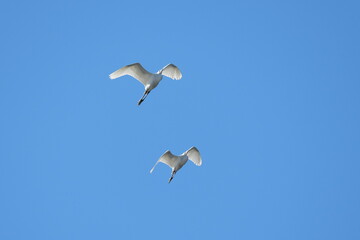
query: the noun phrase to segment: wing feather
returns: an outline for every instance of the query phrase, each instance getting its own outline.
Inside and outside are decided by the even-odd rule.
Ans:
[[[182,78],[182,74],[178,68],[173,64],[168,64],[163,68],[156,73],[161,74],[172,79],[179,80]]]
[[[186,151],[186,155],[188,156],[189,160],[191,160],[195,165],[200,166],[202,165],[202,160],[199,150],[195,147],[191,147],[190,149]]]
[[[152,74],[145,69],[144,69],[140,63],[135,63],[123,67],[114,72],[109,75],[110,79],[115,79],[125,75],[129,75],[133,77],[139,81],[143,84],[146,85],[149,80],[150,79]]]
[[[160,162],[164,163],[169,166],[169,167],[173,169],[175,166],[178,160],[178,157],[174,155],[168,150],[159,158],[159,159],[150,171],[150,173],[152,173],[156,165]]]

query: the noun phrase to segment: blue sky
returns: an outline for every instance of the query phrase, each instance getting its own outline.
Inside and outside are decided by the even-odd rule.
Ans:
[[[0,239],[277,239],[360,239],[360,126],[360,72],[360,4],[356,1],[216,1],[180,1],[9,1],[1,3],[0,14],[1,37],[0,128]],[[184,74],[181,81],[164,79],[139,108],[137,104],[144,87],[130,76],[110,81],[107,75],[120,67],[139,61],[150,71],[155,72],[170,62],[176,64]],[[165,165],[158,165],[153,174],[148,171],[167,149],[178,155],[191,146],[197,146],[203,156],[203,166],[199,167],[189,163],[177,174],[171,184],[166,183],[172,171]]]

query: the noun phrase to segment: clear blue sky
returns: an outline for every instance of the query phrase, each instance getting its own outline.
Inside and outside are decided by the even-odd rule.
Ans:
[[[0,11],[1,42],[0,47],[0,239],[52,240],[77,239],[275,239],[328,239],[360,239],[360,32],[360,2],[352,1],[200,1],[28,1],[2,1]],[[164,79],[139,108],[137,104],[144,87],[130,76],[111,81],[107,75],[122,66],[140,61],[146,69],[155,72],[170,62],[176,64],[184,74],[181,81]],[[152,175],[148,171],[167,149],[178,155],[192,146],[197,146],[203,156],[203,167],[197,167],[190,162],[177,174],[171,184],[167,183],[171,170],[165,165],[159,165]]]

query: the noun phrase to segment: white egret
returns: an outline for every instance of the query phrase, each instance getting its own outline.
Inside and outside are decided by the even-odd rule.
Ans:
[[[168,182],[170,183],[177,171],[181,169],[186,163],[188,160],[192,161],[195,165],[200,166],[202,165],[202,160],[200,154],[200,153],[196,147],[192,147],[179,156],[174,155],[168,150],[161,156],[154,166],[150,171],[150,173],[152,173],[156,165],[160,162],[164,163],[169,166],[172,170],[172,174]]]
[[[151,73],[144,69],[140,63],[135,63],[123,67],[114,72],[109,75],[110,79],[115,79],[125,75],[129,75],[133,77],[142,83],[145,87],[145,91],[141,99],[139,100],[138,105],[140,105],[151,91],[153,89],[157,86],[162,79],[163,76],[169,77],[169,78],[177,80],[181,79],[182,75],[179,69],[175,65],[171,64],[167,65],[156,73],[155,74]]]

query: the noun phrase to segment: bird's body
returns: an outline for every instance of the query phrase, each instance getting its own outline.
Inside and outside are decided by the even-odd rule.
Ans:
[[[140,63],[134,63],[121,68],[109,75],[110,79],[115,79],[125,75],[129,75],[133,77],[142,83],[145,87],[145,91],[143,97],[139,100],[138,105],[142,103],[150,92],[152,90],[157,86],[164,76],[177,80],[181,79],[182,75],[179,69],[175,65],[171,64],[167,65],[156,73],[155,74],[151,73],[144,69]]]
[[[154,166],[150,171],[150,173],[152,173],[156,165],[160,162],[162,162],[169,166],[172,170],[172,174],[169,180],[169,184],[170,183],[174,176],[176,172],[182,168],[187,162],[188,160],[192,161],[195,165],[200,166],[202,165],[202,160],[200,154],[200,153],[196,147],[192,147],[179,156],[173,155],[169,150],[164,153],[159,159]]]
[[[161,74],[152,74],[147,83],[144,85],[145,89],[145,90],[150,91],[155,88],[159,84],[163,77]]]

